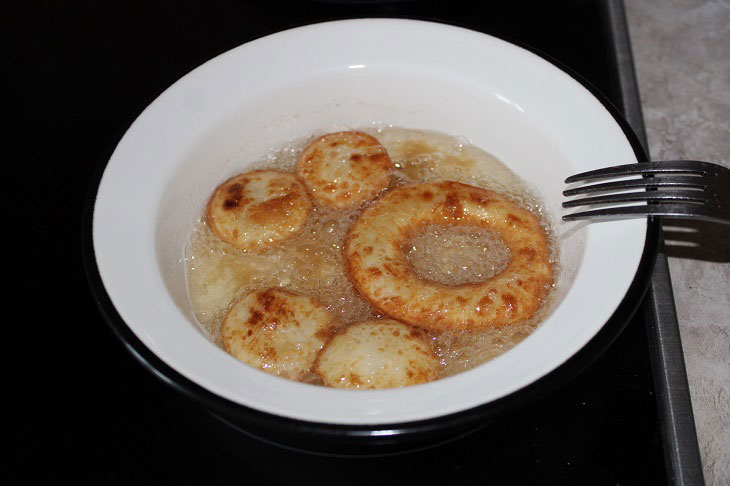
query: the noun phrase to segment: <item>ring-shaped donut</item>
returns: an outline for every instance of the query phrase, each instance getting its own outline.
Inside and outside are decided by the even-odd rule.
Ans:
[[[375,306],[392,317],[415,326],[437,331],[487,328],[517,323],[533,316],[552,283],[552,275],[546,234],[534,214],[515,205],[502,195],[486,189],[455,182],[417,184],[397,188],[387,193],[364,210],[349,231],[345,246],[346,267],[350,277],[361,294]],[[420,279],[406,258],[403,244],[421,227],[433,224],[481,227],[497,233],[510,250],[510,260],[504,270],[483,282],[448,285]]]

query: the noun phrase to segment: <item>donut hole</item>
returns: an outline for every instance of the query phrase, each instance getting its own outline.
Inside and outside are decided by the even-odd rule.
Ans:
[[[497,233],[481,227],[469,225],[463,226],[430,224],[421,227],[407,239],[403,249],[406,259],[421,279],[448,285],[458,285],[482,282],[502,272],[507,266],[510,260],[510,249]]]

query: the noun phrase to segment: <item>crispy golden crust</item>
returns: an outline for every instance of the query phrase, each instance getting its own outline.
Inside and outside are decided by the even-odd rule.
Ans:
[[[272,374],[295,380],[303,373],[309,371],[316,358],[318,353],[328,339],[334,321],[325,308],[308,297],[275,288],[270,288],[249,293],[231,309],[222,324],[221,333],[224,349],[241,361]]]
[[[323,380],[326,385],[331,387],[355,389],[373,389],[403,387],[432,381],[438,377],[439,361],[430,348],[426,334],[421,330],[391,319],[366,321],[352,324],[334,336],[320,353],[314,367],[315,371]]]
[[[514,205],[501,195],[485,189],[454,182],[431,183],[415,184],[394,189],[366,208],[349,231],[345,245],[346,269],[359,292],[375,306],[390,316],[413,325],[438,331],[466,329],[479,329],[516,323],[530,318],[536,311],[553,280],[546,235],[533,214]],[[402,246],[418,228],[429,224],[480,226],[498,233],[510,250],[510,261],[502,272],[483,282],[451,286],[420,280],[406,259]]]
[[[317,205],[343,209],[357,206],[374,198],[389,185],[392,176],[393,166],[385,148],[373,137],[362,132],[350,131],[329,134],[321,137],[310,144],[302,153],[298,159],[295,172],[303,181],[307,189]]]
[[[258,250],[296,235],[303,227],[312,208],[312,204],[302,183],[292,174],[271,170],[261,170],[238,175],[226,181],[215,190],[208,204],[207,211],[208,223],[217,236],[241,250]]]

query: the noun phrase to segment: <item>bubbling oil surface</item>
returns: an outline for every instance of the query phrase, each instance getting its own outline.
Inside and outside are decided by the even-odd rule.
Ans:
[[[349,228],[365,206],[344,211],[315,206],[304,228],[297,236],[259,252],[244,252],[220,240],[212,231],[203,216],[195,229],[186,252],[188,293],[195,316],[207,336],[221,346],[220,328],[223,320],[231,307],[250,291],[268,287],[279,287],[310,296],[322,303],[342,327],[355,322],[386,317],[358,294],[346,274],[343,258],[344,241]],[[539,202],[531,193],[526,185],[493,156],[454,137],[438,133],[389,127],[362,130],[375,136],[386,148],[395,166],[395,173],[390,188],[412,183],[450,180],[487,188],[502,193],[519,206],[532,211],[540,220],[548,235],[554,276],[558,273],[557,245],[550,223]],[[500,272],[509,262],[509,250],[497,235],[480,228],[454,228],[434,225],[426,227],[410,238],[404,247],[408,260],[421,278],[449,285],[483,281]],[[482,331],[458,331],[430,334],[432,346],[442,365],[441,376],[449,376],[481,364],[502,354],[527,337],[549,313],[554,292],[550,292],[535,316],[521,323]],[[274,150],[263,160],[246,169],[274,169],[293,172],[298,154],[313,140],[314,136]],[[317,379],[303,379],[309,383],[319,383]]]
[[[492,232],[478,227],[471,227],[435,225],[428,225],[406,242],[403,249],[407,260],[412,266],[419,278],[449,285],[458,285],[485,281],[501,272],[509,264],[510,253],[509,249],[499,236]]]

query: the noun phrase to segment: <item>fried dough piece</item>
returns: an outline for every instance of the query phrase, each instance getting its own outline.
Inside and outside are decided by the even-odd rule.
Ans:
[[[341,209],[355,207],[373,199],[390,184],[393,168],[392,162],[385,148],[373,137],[365,133],[356,131],[348,131],[324,135],[313,142],[299,156],[296,167],[296,175],[302,179],[309,193],[317,205]]]
[[[242,250],[258,250],[296,235],[303,227],[312,208],[312,204],[302,183],[293,174],[272,170],[261,170],[241,174],[226,181],[217,188],[210,199],[207,209],[208,222],[215,234],[225,241]]]
[[[318,356],[315,366],[315,371],[323,380],[326,386],[353,389],[375,389],[403,387],[428,382],[437,378],[440,364],[430,347],[426,334],[421,330],[391,319],[365,321],[350,325],[332,338]]]
[[[242,362],[275,375],[296,380],[301,374],[310,370],[318,354],[328,339],[333,320],[325,308],[308,297],[276,288],[270,288],[249,293],[233,307],[223,321],[221,332],[224,349]]]
[[[436,331],[486,328],[507,325],[523,321],[534,315],[553,281],[546,234],[533,214],[513,204],[502,195],[486,189],[455,182],[413,184],[394,189],[365,209],[351,228],[345,243],[346,268],[357,289],[366,299],[389,316],[412,325]],[[496,232],[510,250],[510,260],[505,269],[483,282],[449,285],[420,279],[406,258],[403,247],[408,238],[421,227],[428,224],[476,226]]]

